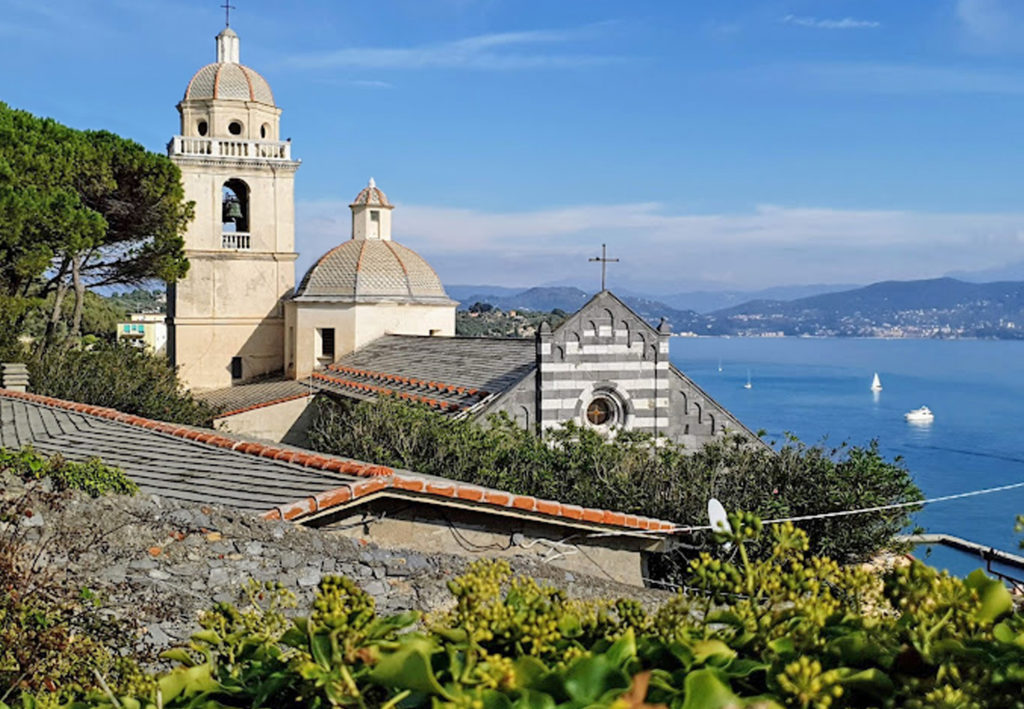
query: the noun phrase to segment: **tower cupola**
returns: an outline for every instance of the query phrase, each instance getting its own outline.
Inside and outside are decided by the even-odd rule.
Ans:
[[[217,46],[217,63],[239,63],[239,39],[237,34],[230,27],[226,27],[216,36]]]
[[[279,141],[279,120],[281,111],[276,105],[269,83],[261,74],[240,62],[240,38],[231,27],[225,27],[216,37],[216,61],[204,66],[193,75],[178,106],[181,117],[181,135],[185,137],[222,138],[230,140]]]
[[[352,240],[376,240],[391,241],[391,211],[393,207],[384,192],[377,187],[372,176],[367,186],[360,191],[350,206],[352,213]]]

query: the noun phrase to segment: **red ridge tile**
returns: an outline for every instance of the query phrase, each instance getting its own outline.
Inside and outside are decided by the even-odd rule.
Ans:
[[[511,503],[514,508],[530,511],[535,509],[537,501],[536,499],[530,496],[516,495],[512,499]]]
[[[392,484],[394,488],[414,492],[421,492],[425,490],[426,484],[423,479],[404,476],[394,476]]]
[[[508,506],[512,498],[511,494],[499,491],[486,490],[484,496],[485,503],[501,506]]]
[[[547,500],[536,499],[536,511],[540,513],[555,516],[562,516],[562,506],[560,503]]]
[[[442,483],[428,482],[426,485],[426,493],[446,497],[454,497],[456,494],[456,485],[453,483]]]
[[[575,520],[582,520],[583,518],[584,508],[575,505],[561,504],[561,515],[564,517]]]

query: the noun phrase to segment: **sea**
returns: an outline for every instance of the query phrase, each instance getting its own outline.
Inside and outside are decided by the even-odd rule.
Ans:
[[[765,429],[767,441],[780,441],[786,431],[809,443],[865,445],[875,439],[887,459],[901,458],[926,497],[943,496],[1024,481],[1024,342],[975,340],[673,337],[670,344],[670,360],[753,431]],[[1024,554],[1018,546],[1024,535],[1014,532],[1015,515],[1024,514],[1024,488],[931,504],[915,514],[912,524],[932,533],[945,533],[1014,553]],[[985,564],[977,557],[943,547],[919,547],[913,551],[917,558],[961,576]],[[912,424],[904,421],[904,412],[926,405],[936,414],[932,424]],[[874,372],[878,372],[883,388],[878,394],[869,390]],[[1009,572],[1019,578],[1024,572]],[[747,390],[748,372],[752,387]]]

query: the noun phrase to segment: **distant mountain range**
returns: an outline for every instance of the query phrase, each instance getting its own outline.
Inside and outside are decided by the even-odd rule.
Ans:
[[[856,289],[787,301],[760,300],[717,311],[707,316],[713,321],[707,330],[723,334],[768,334],[836,336],[947,337],[994,337],[1018,339],[1024,337],[1024,282],[967,283],[950,277],[915,281],[887,281]]]
[[[858,288],[857,284],[816,284],[812,285],[782,286],[750,291],[736,290],[701,290],[658,295],[641,293],[631,289],[613,289],[619,297],[633,297],[661,303],[670,308],[680,311],[695,311],[699,313],[707,313],[755,300],[788,300],[820,294]],[[585,292],[578,288],[570,286],[546,286],[530,288],[517,288],[481,285],[455,285],[446,287],[447,292],[466,309],[475,302],[488,302],[498,306],[497,299],[523,303],[533,302],[533,298],[547,298],[549,292],[556,301],[559,297],[566,297],[564,303],[570,304],[577,295]],[[570,308],[555,306],[572,311],[579,305]],[[526,304],[512,307],[527,308]],[[583,302],[590,296],[585,295]]]
[[[756,293],[765,296],[710,312],[700,313],[694,307],[677,307],[685,303],[700,304],[697,293],[683,293],[672,296],[647,297],[635,294],[622,294],[623,301],[654,325],[665,316],[676,333],[761,336],[772,335],[917,337],[992,337],[1012,339],[1024,338],[1024,281],[972,283],[950,278],[909,281],[891,281],[831,292],[821,292],[794,298],[780,297],[794,293],[834,288],[825,285],[770,289]],[[478,286],[449,288],[449,293],[467,308],[475,302],[487,302],[504,310],[564,310],[571,313],[584,304],[591,295],[574,287],[539,287],[520,290]],[[708,293],[702,308],[718,299],[738,297],[739,293]]]
[[[578,288],[562,286],[529,288],[518,292],[508,293],[508,289],[493,289],[473,286],[469,287],[457,286],[446,288],[450,296],[460,301],[460,309],[467,309],[477,302],[490,304],[504,311],[517,310],[533,310],[547,312],[559,309],[571,314],[583,306],[593,295]],[[694,311],[678,310],[656,300],[639,296],[618,294],[627,305],[653,324],[657,324],[663,316],[672,323],[674,329],[689,328],[702,323],[704,317]]]
[[[723,291],[713,291],[707,290],[684,292],[666,295],[649,296],[674,308],[682,310],[691,310],[701,313],[707,313],[755,300],[779,300],[783,301],[857,288],[858,284],[816,284],[796,286],[780,286],[754,291],[727,290]]]

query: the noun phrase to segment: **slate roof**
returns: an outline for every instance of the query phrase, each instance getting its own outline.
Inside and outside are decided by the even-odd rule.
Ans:
[[[300,521],[307,516],[383,494],[417,498],[427,503],[444,504],[454,501],[489,513],[529,517],[550,523],[607,530],[617,534],[670,533],[678,528],[670,522],[514,494],[281,445],[256,442],[214,431],[151,420],[105,408],[0,388],[0,447],[17,448],[29,444],[45,454],[60,454],[75,461],[95,457],[123,469],[143,491],[186,502],[220,504],[263,513],[264,517]]]
[[[6,392],[0,392],[0,446],[16,449],[29,444],[46,455],[59,454],[74,461],[96,457],[123,470],[146,492],[188,502],[222,504],[260,512],[279,505],[290,503],[300,497],[314,495],[344,482],[359,482],[359,476],[311,470],[293,463],[256,457],[227,447],[211,445],[160,430],[139,425],[137,417],[126,417],[124,421],[113,420],[79,410],[48,405],[38,400],[14,398]],[[182,432],[202,432],[212,437],[215,432],[163,424],[162,426]]]
[[[508,390],[536,368],[535,342],[531,339],[386,335],[312,373],[312,384],[322,390],[356,398],[372,399],[386,393],[432,405],[448,414],[457,415]]]
[[[268,380],[194,393],[195,398],[217,408],[221,411],[218,418],[234,415],[259,408],[307,396],[312,392],[305,382],[292,380]]]

